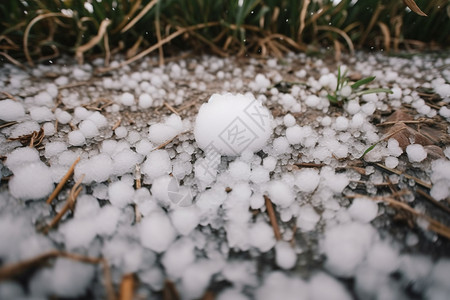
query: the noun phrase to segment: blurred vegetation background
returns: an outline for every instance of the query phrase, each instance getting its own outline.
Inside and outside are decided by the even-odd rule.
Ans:
[[[161,64],[166,57],[178,54],[186,49],[200,53],[209,52],[222,56],[235,55],[274,56],[279,57],[289,51],[315,52],[321,49],[332,49],[338,58],[341,52],[353,52],[357,49],[375,50],[390,53],[403,50],[420,51],[447,48],[450,44],[450,0],[346,0],[340,1],[322,0],[108,0],[2,0],[0,4],[0,59],[23,66],[24,61],[32,66],[35,62],[52,60],[64,54],[74,55],[81,62],[102,56],[107,67],[113,53],[123,53],[126,61],[131,62],[155,51],[159,53]],[[420,16],[421,9],[427,16]]]

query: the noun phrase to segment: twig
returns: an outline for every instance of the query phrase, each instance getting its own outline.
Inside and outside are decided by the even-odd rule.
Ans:
[[[272,227],[274,232],[275,238],[277,241],[281,240],[281,235],[279,227],[277,221],[273,206],[271,201],[268,196],[264,195],[265,202],[265,206],[266,206],[270,221]]]
[[[64,215],[70,208],[72,211],[75,204],[76,199],[83,188],[80,186],[85,175],[86,174],[82,174],[81,176],[72,188],[70,192],[66,202],[64,206],[61,210],[43,230],[44,233],[48,233],[49,230],[57,225]]]
[[[316,164],[318,163],[295,163],[294,165],[298,167],[314,168],[318,167],[316,168],[320,168],[326,165],[322,163]]]
[[[2,94],[9,99],[14,100],[12,101],[20,102],[19,99],[16,98],[16,97],[9,93],[5,91],[0,91],[1,95]]]
[[[410,213],[417,218],[422,218],[429,223],[427,229],[436,233],[450,240],[450,228],[428,216],[424,214],[419,212],[407,204],[394,199],[390,197],[369,197],[364,195],[358,194],[347,196],[345,197],[349,198],[356,198],[363,197],[371,199],[375,201],[382,201],[393,207],[398,208]]]
[[[135,169],[135,177],[136,185],[136,189],[140,189],[141,187],[141,178],[140,165],[138,164],[136,164]]]
[[[164,106],[165,106],[171,111],[177,115],[181,115],[172,107],[174,106],[172,106],[166,102],[164,102]]]
[[[90,82],[83,81],[81,82],[76,82],[65,85],[63,85],[59,87],[58,86],[58,90],[60,90],[76,87],[82,86],[90,84]]]
[[[108,296],[108,300],[115,300],[116,298],[113,286],[112,284],[110,270],[108,262],[103,258],[99,258],[84,256],[77,254],[59,251],[57,250],[54,250],[47,252],[30,259],[25,260],[20,262],[7,265],[3,265],[0,269],[0,281],[16,276],[24,272],[38,264],[46,261],[51,258],[62,257],[73,260],[85,263],[96,264],[103,264],[104,278],[105,282],[104,283],[106,291]]]
[[[101,23],[96,36],[95,36],[88,42],[87,43],[76,48],[76,52],[75,55],[77,59],[79,64],[83,64],[83,54],[90,49],[100,42],[101,38],[102,39],[106,33],[107,28],[112,22],[108,19],[104,19]]]
[[[417,189],[416,192],[431,202],[431,203],[440,208],[448,213],[450,213],[450,208],[444,205],[435,199],[427,193],[419,189]]]
[[[11,122],[5,123],[1,125],[0,124],[0,129],[1,129],[14,125],[18,123],[17,121],[13,121]]]
[[[400,176],[401,175],[403,175],[405,178],[413,180],[418,184],[428,189],[431,189],[432,185],[418,178],[402,172],[394,169],[389,168],[379,163],[375,163],[375,165],[383,169]]]
[[[125,274],[122,278],[121,284],[120,285],[120,289],[119,300],[133,300],[134,294],[134,274],[130,273],[132,274]]]
[[[163,299],[166,300],[180,300],[180,297],[178,292],[173,282],[169,280],[166,280],[164,285],[163,294]]]
[[[117,122],[116,120],[116,123],[113,125],[112,130],[113,131],[119,127],[122,121],[122,119],[120,116]]]
[[[158,1],[159,0],[153,0],[147,4],[139,13],[136,17],[127,24],[121,31],[121,33],[123,33],[127,31],[131,28],[153,7]]]
[[[80,157],[77,157],[77,158],[73,164],[70,167],[68,171],[61,180],[58,184],[55,189],[46,201],[47,204],[51,204],[52,200],[57,196],[62,189],[65,184],[69,179],[73,173],[76,165],[80,160]]]
[[[167,141],[161,144],[152,150],[152,151],[161,149],[168,145],[170,143],[179,136],[188,132],[190,131],[186,131],[181,133],[180,133],[175,136]]]

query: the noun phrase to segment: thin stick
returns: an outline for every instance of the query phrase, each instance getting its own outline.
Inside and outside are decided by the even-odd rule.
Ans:
[[[294,165],[298,167],[302,167],[313,168],[317,167],[318,168],[325,166],[325,164],[321,163],[318,164],[314,163],[295,163]]]
[[[134,274],[130,273],[132,274],[125,274],[122,278],[121,284],[120,285],[120,289],[119,300],[133,300],[134,296]]]
[[[141,187],[141,178],[140,165],[138,164],[136,164],[135,169],[135,177],[136,185],[136,189],[140,189]]]
[[[55,189],[46,201],[47,204],[51,204],[52,201],[59,193],[72,175],[75,167],[80,160],[80,157],[77,157],[77,158],[74,162],[70,167],[68,171],[61,180],[58,184]]]
[[[113,131],[119,127],[121,125],[122,119],[120,116],[117,122],[116,120],[116,123],[113,125],[112,130]]]
[[[17,121],[14,121],[10,122],[0,125],[0,129],[1,129],[14,125],[18,123]]]
[[[18,100],[16,97],[9,93],[5,91],[0,91],[1,95],[2,94],[9,99],[10,99],[14,101],[19,102],[19,98]]]
[[[281,240],[281,235],[279,227],[277,221],[273,206],[271,201],[268,196],[264,195],[265,202],[265,206],[266,206],[270,221],[272,227],[274,232],[275,238],[277,241]]]
[[[159,16],[158,16],[155,21],[155,28],[157,39],[158,44],[159,44],[161,40],[160,23]],[[163,66],[165,64],[164,62],[164,58],[163,45],[161,44],[158,50],[159,52],[159,66]]]
[[[64,215],[69,209],[73,209],[76,199],[83,188],[80,186],[85,175],[86,174],[82,174],[82,175],[75,184],[72,188],[69,194],[69,196],[64,206],[61,210],[52,220],[49,225],[46,226],[43,231],[44,233],[48,233],[49,230],[57,225]]]
[[[450,213],[450,208],[444,205],[435,199],[427,193],[419,189],[417,189],[416,192],[431,202],[431,203],[440,208],[448,213]]]
[[[407,204],[394,199],[389,197],[369,197],[364,195],[358,194],[349,196],[345,196],[348,198],[356,198],[363,197],[371,199],[375,201],[381,201],[385,202],[389,205],[397,208],[402,209],[410,213],[417,218],[423,218],[429,223],[427,229],[436,233],[450,240],[450,228],[428,216],[419,212]]]
[[[173,282],[169,280],[166,280],[164,285],[163,294],[163,299],[166,300],[179,300],[180,298],[179,294]]]
[[[401,175],[403,175],[405,178],[414,180],[416,183],[426,188],[431,189],[432,185],[418,178],[402,172],[394,169],[389,168],[379,163],[375,163],[375,165],[383,169],[400,176]]]
[[[79,64],[83,64],[83,60],[84,60],[83,56],[84,52],[85,52],[92,48],[99,43],[106,33],[107,27],[111,24],[111,20],[107,19],[105,19],[101,22],[97,35],[93,37],[90,41],[85,44],[78,47],[77,47],[75,55],[77,59]]]
[[[166,106],[169,110],[177,115],[181,115],[172,107],[174,106],[172,106],[166,102],[164,102],[164,106]]]
[[[139,13],[136,17],[125,26],[121,31],[121,33],[123,33],[127,31],[131,28],[147,13],[158,1],[159,0],[154,0],[150,2],[139,12]]]
[[[104,277],[105,281],[104,285],[107,292],[108,298],[110,300],[114,300],[116,299],[113,286],[112,284],[110,271],[108,263],[104,258],[99,258],[84,256],[77,254],[59,251],[57,250],[53,250],[34,257],[20,262],[7,265],[0,267],[0,281],[16,276],[24,272],[40,263],[44,262],[51,258],[62,257],[73,260],[85,263],[96,264],[103,264]]]
[[[0,51],[0,55],[4,56],[5,58],[15,65],[24,70],[26,70],[26,67],[17,60],[12,57],[8,54],[2,51],[1,53]]]
[[[187,133],[190,131],[187,131],[180,133],[175,136],[167,141],[163,143],[156,147],[157,148],[152,149],[152,151],[161,149],[168,145],[170,143],[179,136],[183,134]]]

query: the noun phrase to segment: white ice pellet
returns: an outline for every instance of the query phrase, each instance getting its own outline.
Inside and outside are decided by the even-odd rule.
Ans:
[[[50,194],[53,191],[54,185],[52,178],[52,174],[49,168],[42,162],[39,161],[15,167],[13,172],[14,176],[9,181],[9,191],[16,198],[24,200],[35,200],[43,198]]]
[[[296,124],[296,120],[294,116],[291,115],[293,114],[286,114],[283,118],[284,125],[287,127],[290,127],[295,125]]]
[[[354,115],[360,111],[361,107],[358,102],[357,100],[351,100],[350,102],[349,100],[346,106],[346,109],[349,114]]]
[[[141,221],[140,226],[140,240],[142,245],[147,248],[158,253],[160,253],[168,249],[177,236],[176,232],[169,218],[164,213],[160,212],[154,212],[147,216]]]
[[[100,134],[96,125],[93,121],[89,120],[84,120],[78,125],[79,129],[86,139],[87,138],[92,138]]]
[[[108,124],[108,122],[105,116],[100,113],[100,112],[97,111],[93,113],[86,119],[92,121],[97,127],[99,129],[105,128]]]
[[[53,136],[56,132],[55,125],[51,122],[45,122],[42,127],[44,131],[45,136]]]
[[[213,94],[208,102],[201,106],[195,122],[194,134],[197,143],[202,150],[213,149],[220,154],[236,156],[247,149],[251,151],[258,151],[266,144],[272,132],[272,116],[269,110],[263,106],[260,102],[242,94],[223,94],[225,95]]]
[[[76,180],[84,174],[85,176],[82,183],[101,182],[106,181],[113,173],[113,165],[110,156],[104,153],[101,153],[88,159],[84,159],[79,162],[75,168],[74,176]]]
[[[146,175],[152,179],[171,172],[172,166],[168,152],[160,149],[161,150],[156,150],[147,155],[147,159],[144,162],[141,168],[141,172]]]
[[[85,120],[93,113],[83,107],[79,106],[80,107],[76,107],[74,111],[74,115],[77,119],[81,120]]]
[[[121,208],[125,207],[126,205],[131,203],[132,201],[135,190],[134,189],[131,185],[123,181],[117,181],[112,183],[111,183],[108,188],[109,201],[110,201],[112,205]]]
[[[450,97],[450,84],[440,84],[435,86],[435,92],[439,94],[442,98],[449,97]]]
[[[126,92],[120,96],[120,101],[123,105],[127,106],[131,106],[134,105],[135,102],[134,95],[130,93]]]
[[[250,245],[256,248],[263,253],[268,251],[274,247],[276,243],[275,237],[274,236],[274,232],[271,226],[265,222],[261,221],[253,224],[249,231],[249,241]]]
[[[367,255],[367,262],[370,267],[375,270],[385,274],[389,274],[397,270],[400,264],[399,254],[392,246],[385,242],[378,242],[373,245]]]
[[[386,167],[393,169],[397,167],[399,162],[399,161],[397,157],[389,156],[385,158],[385,163]]]
[[[180,238],[171,245],[167,250],[162,257],[161,262],[164,267],[165,271],[169,277],[174,280],[180,278],[185,270],[190,264],[194,262],[196,257],[195,252],[195,245],[193,241],[189,238]]]
[[[427,153],[423,146],[419,144],[412,144],[407,146],[406,151],[408,158],[410,162],[420,162],[424,160],[427,156]]]
[[[324,272],[320,272],[313,275],[310,280],[308,288],[309,294],[311,300],[321,300],[325,299],[330,300],[349,300],[354,299],[342,283],[333,277]]]
[[[80,130],[75,130],[68,133],[68,141],[70,145],[75,146],[81,146],[85,144],[86,140],[85,136],[83,134]]]
[[[63,124],[67,124],[72,120],[72,116],[67,112],[62,110],[58,110],[60,111],[55,112],[56,118],[57,119],[59,123]]]
[[[340,131],[344,131],[348,129],[349,123],[348,119],[342,116],[340,116],[336,118],[335,125],[336,130]]]
[[[52,107],[53,103],[53,98],[48,92],[44,91],[39,93],[34,97],[34,103],[38,106],[43,106]]]
[[[199,209],[195,206],[189,206],[187,207],[178,207],[172,211],[171,216],[172,223],[174,227],[178,232],[180,234],[184,236],[188,235],[197,227],[200,222],[200,214]]]
[[[148,138],[152,143],[157,144],[161,144],[173,138],[178,134],[182,132],[183,128],[183,124],[181,118],[177,115],[173,114],[167,118],[164,123],[157,123],[150,126]]]
[[[367,223],[371,221],[377,216],[378,212],[378,206],[375,201],[371,200],[367,198],[355,198],[352,203],[348,209],[348,211],[350,215],[354,220],[359,221],[363,223]]]
[[[297,256],[293,248],[290,244],[290,243],[283,241],[278,241],[275,246],[275,259],[276,263],[280,268],[285,269],[290,269],[294,267],[296,263],[297,259]]]
[[[50,142],[45,145],[45,157],[48,158],[59,155],[61,153],[67,150],[67,144],[63,142]]]
[[[241,161],[238,160],[231,163],[230,164],[228,169],[231,176],[234,180],[239,181],[239,180],[248,181],[251,173],[250,166],[248,163]]]
[[[304,138],[305,137],[303,128],[298,125],[295,125],[286,129],[286,136],[287,140],[291,145],[300,144],[300,143]]]
[[[40,162],[39,153],[35,148],[25,147],[20,147],[22,148],[17,148],[7,155],[7,158],[4,164],[7,167],[12,171],[14,172],[15,169],[20,166],[35,162]]]
[[[320,102],[320,98],[315,95],[309,95],[305,100],[305,104],[310,107],[317,107]]]
[[[371,115],[375,112],[376,108],[375,104],[373,102],[369,102],[363,105],[362,104],[361,111],[363,112],[367,115]]]
[[[281,155],[290,152],[290,146],[287,138],[282,136],[281,137],[275,138],[272,143],[273,147],[273,149],[276,155]]]
[[[318,170],[314,169],[305,169],[307,168],[299,170],[295,174],[295,184],[298,188],[300,191],[304,192],[311,193],[316,189],[319,184],[320,180],[320,176]]]
[[[378,97],[377,94],[373,93],[369,93],[371,94],[366,94],[362,95],[362,99],[367,102],[372,102],[374,103],[378,101]]]
[[[275,299],[292,300],[308,300],[308,287],[306,283],[298,277],[290,276],[284,272],[278,271],[273,271],[265,276],[263,283],[256,289],[254,294],[254,298],[260,300],[271,300]]]
[[[293,203],[295,199],[295,195],[293,192],[291,187],[286,183],[280,180],[274,180],[269,183],[267,189],[270,199],[273,203],[282,208],[284,208],[288,207]]]
[[[442,117],[446,118],[450,118],[450,109],[445,106],[443,106],[439,109],[439,113]]]
[[[298,227],[303,232],[308,232],[314,230],[321,217],[320,216],[311,205],[307,204],[299,208],[297,222],[296,220],[296,224]]]
[[[25,115],[25,110],[22,104],[16,101],[15,101],[9,99],[0,101],[0,120],[6,121],[7,122],[19,120],[19,119],[24,117]]]
[[[145,109],[151,107],[153,103],[153,99],[149,94],[145,93],[144,93],[140,95],[138,101],[139,107],[142,107],[140,108]]]
[[[351,86],[347,85],[343,87],[342,88],[340,91],[340,95],[345,98],[349,97],[351,95],[352,91],[352,90]]]
[[[127,136],[128,132],[126,127],[124,126],[120,126],[114,130],[114,132],[117,138],[122,139],[120,138],[125,138]]]
[[[391,137],[388,141],[388,148],[389,154],[395,157],[396,157],[400,156],[403,152],[404,151],[400,148],[399,143],[396,139],[392,138]]]
[[[375,238],[376,232],[369,224],[364,224],[356,222],[335,226],[329,228],[325,231],[325,235],[322,245],[321,243],[322,249],[326,255],[325,268],[334,275],[345,278],[353,277],[359,264],[364,260],[366,255],[372,244],[373,239]]]

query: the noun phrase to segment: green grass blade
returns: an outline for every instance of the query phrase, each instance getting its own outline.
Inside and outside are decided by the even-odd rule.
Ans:
[[[375,79],[375,76],[371,76],[371,77],[364,78],[360,80],[359,80],[353,84],[351,86],[352,89],[356,89],[363,85],[364,85],[371,82]]]

